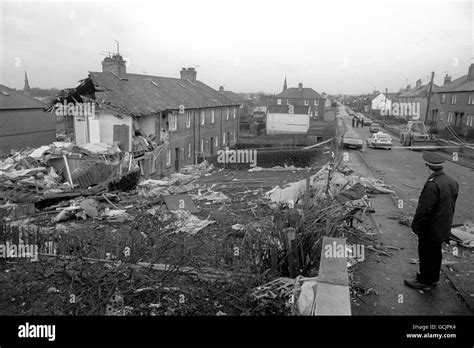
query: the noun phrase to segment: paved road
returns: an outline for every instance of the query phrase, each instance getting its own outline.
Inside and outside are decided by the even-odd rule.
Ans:
[[[378,255],[369,251],[365,261],[356,266],[354,274],[354,281],[367,288],[372,288],[374,292],[370,295],[362,297],[354,303],[353,310],[354,315],[369,315],[373,314],[390,315],[466,315],[473,314],[443,273],[438,288],[434,293],[422,293],[406,287],[403,283],[403,279],[412,277],[418,269],[418,265],[410,264],[410,259],[417,259],[417,238],[408,227],[388,218],[400,212],[389,195],[377,195],[371,199],[376,210],[376,218],[382,232],[378,237],[378,241],[402,249],[394,252],[392,257]],[[402,149],[367,149],[364,145],[363,154],[372,169],[372,173],[355,150],[346,150],[349,154],[349,165],[355,170],[366,175],[374,175],[392,186],[404,203],[404,212],[414,213],[421,190],[429,174],[421,157],[423,153]],[[458,181],[461,188],[456,213],[455,222],[461,222],[468,217],[474,220],[474,183],[469,179],[473,177],[472,170],[448,162],[446,172]],[[464,247],[459,258],[454,259],[458,264],[449,267],[458,268],[456,272],[462,281],[463,288],[469,293],[474,293],[473,276],[474,253]],[[370,133],[367,127],[353,129],[365,140]],[[348,127],[352,129],[350,117],[341,109],[342,118]],[[448,254],[453,247],[445,246],[444,260],[453,260],[453,256]]]

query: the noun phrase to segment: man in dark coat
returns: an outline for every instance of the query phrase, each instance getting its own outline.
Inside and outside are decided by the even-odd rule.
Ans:
[[[431,290],[435,288],[439,279],[442,260],[442,243],[448,241],[451,229],[455,208],[455,204],[458,196],[459,186],[457,182],[443,172],[443,165],[444,160],[441,156],[434,153],[425,153],[423,158],[431,172],[432,172],[422,190],[414,218],[412,224],[412,230],[418,237],[418,248],[420,267],[415,280],[404,280],[405,285],[416,289],[427,290]]]

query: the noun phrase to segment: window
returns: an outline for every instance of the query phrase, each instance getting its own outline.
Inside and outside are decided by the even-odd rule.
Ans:
[[[468,97],[468,105],[474,105],[474,94],[470,94]]]
[[[204,153],[204,139],[201,139],[200,150],[201,153]]]
[[[176,131],[177,129],[177,115],[173,114],[175,115],[171,114],[169,120],[169,129],[172,131]]]
[[[319,101],[318,100],[314,100],[314,105],[317,106],[319,105]]]
[[[286,104],[289,105],[290,105],[290,102],[288,98]]]
[[[233,132],[233,140],[235,143],[236,139],[236,129],[234,129]]]
[[[228,108],[226,108],[226,120],[229,120],[230,114],[230,109]]]
[[[205,125],[205,112],[203,109],[200,114],[200,123],[201,125]]]
[[[187,112],[186,115],[186,127],[189,128],[191,127],[191,112]]]
[[[188,144],[188,157],[191,157],[192,147],[192,145],[190,141]]]
[[[220,137],[216,136],[215,141],[215,146],[216,148],[219,147],[219,138]]]
[[[467,118],[467,126],[472,127],[474,126],[474,115],[468,115]]]
[[[451,100],[451,104],[456,104],[456,95],[452,95]]]
[[[446,95],[444,94],[441,95],[441,99],[440,103],[442,104],[446,103],[445,102]]]
[[[234,107],[233,110],[233,117],[235,120],[236,116],[236,112],[237,108]]]
[[[223,139],[223,145],[227,144],[226,143],[226,133],[224,132],[222,137]]]
[[[309,105],[309,101],[305,99],[304,102],[305,107],[306,106]]]
[[[448,112],[448,116],[447,119],[448,117],[447,121],[449,122],[452,122],[453,120],[453,112]]]
[[[277,99],[277,105],[281,105],[281,99]]]
[[[166,165],[170,165],[171,163],[171,149],[168,149],[166,155]]]
[[[212,109],[211,114],[211,123],[215,123],[215,111],[216,110]]]

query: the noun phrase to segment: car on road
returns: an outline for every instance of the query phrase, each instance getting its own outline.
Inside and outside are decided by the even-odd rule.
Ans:
[[[370,126],[372,124],[372,120],[369,118],[364,116],[363,120],[363,124],[366,126]]]
[[[362,139],[357,133],[349,131],[345,133],[342,140],[342,144],[344,148],[349,148],[362,149],[363,145],[363,141]]]
[[[377,132],[379,133],[374,133],[368,138],[366,140],[367,147],[372,148],[386,148],[390,150],[392,148],[393,144],[391,136],[387,134],[382,132]]]
[[[381,127],[380,124],[376,123],[372,123],[370,126],[369,131],[372,133],[376,133],[381,131]]]

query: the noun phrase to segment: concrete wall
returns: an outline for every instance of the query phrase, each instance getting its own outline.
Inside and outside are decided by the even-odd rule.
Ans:
[[[310,120],[309,115],[303,114],[286,114],[268,113],[266,120],[266,130],[268,135],[277,134],[306,134],[309,128]]]
[[[129,148],[131,148],[132,138],[133,121],[131,116],[124,116],[123,118],[119,118],[111,114],[104,113],[100,113],[99,116],[100,132],[100,136],[101,142],[113,144],[113,125],[129,125]]]
[[[138,122],[140,128],[146,136],[154,135],[156,134],[156,130],[157,116],[153,115],[149,115],[151,116],[145,116],[139,117],[137,118]]]
[[[47,145],[54,141],[56,137],[55,124],[56,117],[54,113],[49,113],[45,112],[41,109],[27,109],[23,110],[0,110],[0,153],[8,153],[13,149],[19,149],[25,147],[38,147],[42,145]]]

